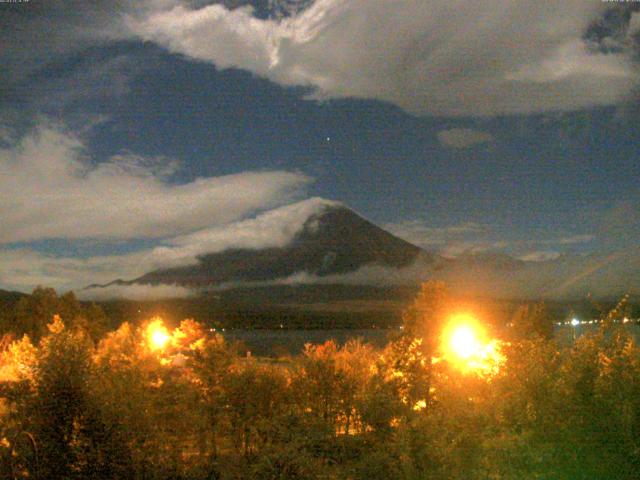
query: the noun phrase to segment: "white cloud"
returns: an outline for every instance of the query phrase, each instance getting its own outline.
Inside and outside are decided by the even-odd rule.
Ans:
[[[365,285],[380,286],[403,285],[415,285],[432,277],[434,271],[431,259],[418,257],[411,265],[401,268],[388,267],[379,265],[366,265],[353,272],[342,274],[336,274],[320,276],[304,271],[300,271],[288,276],[266,281],[242,281],[226,282],[216,286],[211,290],[218,291],[240,288],[249,288],[273,286],[311,285],[315,284],[324,285]]]
[[[563,246],[575,245],[591,242],[597,238],[592,234],[572,234],[550,239],[525,239],[511,238],[507,239],[498,235],[490,225],[470,221],[442,227],[432,227],[422,220],[407,220],[396,223],[389,223],[382,225],[384,229],[403,239],[428,250],[434,250],[446,258],[453,258],[461,255],[503,251],[507,249],[518,258],[525,260],[535,260],[546,256],[550,259],[554,254],[556,258],[560,253],[544,250],[552,245],[559,249]]]
[[[142,301],[155,300],[162,300],[180,298],[186,298],[196,295],[195,291],[188,288],[175,285],[154,285],[133,284],[129,285],[112,285],[107,287],[97,288],[92,288],[78,291],[78,297],[82,300],[91,300],[100,301],[116,299],[125,299]]]
[[[532,251],[519,255],[517,258],[524,261],[537,262],[541,262],[545,261],[554,260],[560,257],[561,253],[554,251]]]
[[[464,222],[459,224],[442,227],[432,227],[422,220],[412,220],[396,223],[388,223],[382,227],[395,235],[427,250],[434,250],[444,258],[453,258],[463,255],[470,255],[488,252],[502,251],[511,244],[505,240],[495,238],[490,225],[473,222]]]
[[[442,227],[433,227],[421,220],[408,220],[396,223],[388,223],[382,226],[384,229],[405,240],[415,245],[427,248],[449,244],[468,237],[476,238],[489,232],[489,226],[473,222],[465,222],[457,225],[453,225]]]
[[[388,286],[397,285],[414,285],[429,279],[442,279],[456,291],[467,294],[493,295],[514,298],[558,298],[562,297],[577,298],[591,292],[596,296],[619,295],[625,292],[640,294],[640,279],[638,275],[640,264],[640,248],[603,255],[560,255],[552,251],[533,251],[518,257],[526,262],[510,267],[503,256],[462,257],[458,259],[438,259],[434,262],[431,257],[418,257],[415,262],[404,268],[397,268],[369,265],[344,275],[318,276],[301,271],[290,276],[265,282],[234,282],[217,286],[215,290],[276,285],[329,284]],[[53,286],[60,290],[82,287],[92,282],[105,283],[119,277],[132,278],[145,272],[153,262],[149,251],[118,256],[93,257],[89,259],[57,258],[26,250],[0,250],[0,288],[29,291],[39,284]],[[146,299],[189,296],[193,291],[170,285],[156,288],[143,285],[122,286],[114,285],[103,290],[91,289],[76,292],[83,298],[103,299],[121,296],[134,299]]]
[[[30,291],[37,285],[49,286],[62,290],[82,288],[93,283],[107,283],[118,278],[134,278],[143,274],[154,265],[153,260],[148,251],[119,255],[97,256],[88,258],[64,257],[41,253],[27,248],[18,249],[0,249],[0,288],[24,291]]]
[[[619,61],[618,57],[614,55],[595,55],[591,54],[586,43],[577,38],[558,47],[552,55],[537,62],[524,65],[506,78],[512,80],[545,84],[549,84],[569,78],[580,76],[596,81],[600,78],[608,79],[627,78],[630,73],[629,66]]]
[[[452,128],[454,129],[445,130],[438,132],[437,136],[439,141],[443,146],[453,148],[458,148],[460,149],[469,147],[476,144],[486,143],[492,141],[492,136],[488,133],[466,128]]]
[[[572,299],[583,298],[590,292],[597,298],[618,297],[626,293],[640,295],[640,278],[637,271],[640,266],[640,249],[605,255],[575,256],[556,256],[551,252],[542,252],[536,257],[532,256],[527,262],[517,263],[505,262],[508,257],[473,257],[456,260],[441,260],[433,263],[431,258],[418,257],[411,265],[401,268],[386,267],[377,265],[364,266],[356,271],[342,275],[319,276],[303,272],[265,282],[234,282],[218,286],[216,290],[259,287],[274,285],[361,285],[384,286],[415,285],[430,279],[444,280],[454,292],[465,295],[491,296],[495,298],[524,299],[529,298]]]
[[[176,168],[176,164],[165,159],[149,159],[133,155],[116,156],[103,163],[94,164],[87,155],[83,144],[77,137],[50,126],[40,126],[11,147],[0,149],[0,189],[3,199],[0,205],[1,224],[0,243],[18,242],[49,238],[159,238],[192,232],[199,229],[238,220],[253,212],[288,202],[301,192],[310,179],[303,174],[283,171],[249,172],[210,178],[199,178],[187,184],[172,184],[166,179]]]
[[[192,234],[165,239],[165,245],[120,255],[93,256],[88,258],[64,257],[45,254],[27,248],[13,249],[0,249],[0,288],[30,291],[37,285],[51,286],[62,290],[83,288],[90,284],[105,284],[116,279],[130,280],[156,269],[195,263],[198,255],[205,253],[216,253],[232,248],[255,249],[286,246],[305,225],[307,220],[327,207],[340,204],[318,198],[313,198],[274,209],[252,218],[202,230]],[[314,228],[308,223],[306,228]]]
[[[632,91],[638,75],[628,52],[606,53],[588,47],[581,38],[587,27],[607,7],[606,2],[567,1],[554,3],[519,0],[453,0],[445,2],[426,2],[422,0],[319,0],[295,16],[282,19],[257,19],[249,7],[230,10],[218,4],[192,9],[179,4],[170,8],[164,0],[155,8],[127,16],[126,26],[132,36],[158,44],[172,52],[224,68],[244,69],[283,85],[313,86],[315,98],[371,98],[391,102],[413,113],[453,116],[528,113],[553,110],[564,111],[616,103]]]
[[[579,234],[577,235],[573,235],[560,238],[554,241],[547,242],[552,243],[563,245],[569,245],[573,244],[586,243],[590,242],[595,239],[595,236],[591,234]]]
[[[171,245],[154,249],[153,254],[158,259],[162,259],[165,265],[177,265],[193,263],[198,255],[205,253],[217,253],[231,248],[254,249],[284,247],[292,241],[295,235],[303,229],[307,220],[314,215],[319,213],[327,207],[340,205],[339,203],[316,197],[268,211],[253,218],[206,229],[187,235],[174,238],[167,242]]]
[[[466,240],[462,241],[456,241],[446,245],[439,253],[444,257],[449,258],[454,258],[463,255],[472,255],[489,252],[498,252],[503,250],[510,244],[506,241],[502,240],[493,240],[489,241],[481,240]]]

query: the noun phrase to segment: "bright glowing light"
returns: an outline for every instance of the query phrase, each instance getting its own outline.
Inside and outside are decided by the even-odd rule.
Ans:
[[[471,326],[467,325],[461,325],[454,330],[451,336],[450,345],[453,352],[462,359],[468,359],[479,351],[482,347],[477,338],[476,339],[476,334]]]
[[[164,325],[162,319],[158,318],[152,320],[147,327],[147,336],[149,343],[150,347],[154,350],[160,350],[164,348],[170,339],[170,336],[168,331]]]
[[[571,321],[571,325],[573,326],[577,326],[581,323],[580,322],[578,319],[574,318]]]
[[[426,400],[419,400],[414,404],[413,409],[415,411],[420,411],[425,409],[427,405],[426,402]]]
[[[159,348],[163,348],[166,344],[170,338],[168,334],[159,330],[158,330],[154,332],[153,331],[151,338],[152,343],[154,347]]]
[[[443,333],[443,346],[444,356],[448,361],[464,371],[472,370],[478,373],[487,375],[496,373],[499,366],[504,360],[503,356],[500,352],[498,341],[489,339],[484,328],[475,318],[470,315],[464,314],[453,317]]]

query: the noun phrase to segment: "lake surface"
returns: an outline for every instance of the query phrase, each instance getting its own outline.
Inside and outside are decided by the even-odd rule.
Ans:
[[[359,339],[376,347],[382,348],[387,344],[390,338],[400,333],[398,329],[323,329],[314,330],[280,329],[271,330],[265,329],[256,329],[252,330],[226,330],[223,334],[226,340],[230,342],[241,342],[251,354],[257,356],[278,356],[288,354],[296,355],[302,352],[306,343],[321,344],[328,340],[334,340],[337,344],[342,345],[351,339]],[[556,335],[561,344],[565,344],[586,333],[597,329],[599,325],[586,325],[572,326],[564,325],[555,327]],[[636,340],[640,340],[640,326],[636,324],[629,324],[624,327],[632,332]]]
[[[567,344],[585,334],[591,332],[596,332],[599,327],[597,324],[584,324],[576,326],[565,325],[556,327],[555,330],[556,336],[561,344]],[[624,324],[623,328],[632,334],[636,342],[640,341],[640,326],[636,322],[632,323]]]

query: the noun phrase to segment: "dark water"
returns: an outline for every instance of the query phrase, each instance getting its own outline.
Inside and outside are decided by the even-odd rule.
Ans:
[[[232,342],[237,341],[245,345],[252,355],[263,356],[281,355],[286,353],[295,354],[302,353],[305,343],[319,344],[332,339],[341,346],[351,339],[360,339],[377,347],[383,347],[388,341],[390,335],[398,334],[399,330],[376,329],[342,329],[320,330],[297,330],[279,329],[277,330],[228,330],[223,333],[226,340]]]
[[[377,347],[383,347],[388,343],[389,338],[399,333],[399,329],[342,329],[308,330],[286,329],[266,330],[256,329],[254,330],[228,330],[223,333],[226,340],[232,342],[240,342],[252,355],[261,356],[277,356],[287,354],[295,355],[302,352],[306,343],[320,344],[328,340],[333,340],[341,346],[350,339],[360,339]],[[597,329],[599,325],[584,325],[574,326],[564,325],[556,327],[555,331],[557,340],[562,344],[570,343],[577,338],[586,333]],[[623,327],[633,334],[637,341],[640,341],[640,326],[636,324],[628,324]]]
[[[565,325],[556,327],[555,332],[556,337],[562,345],[569,343],[583,335],[592,332],[596,332],[599,327],[597,324],[586,324],[582,325],[574,326]],[[635,322],[619,326],[631,334],[634,338],[636,342],[640,342],[640,326]]]

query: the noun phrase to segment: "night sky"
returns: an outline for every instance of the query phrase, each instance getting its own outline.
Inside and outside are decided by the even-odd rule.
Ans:
[[[342,0],[237,2],[218,3],[151,0],[141,2],[31,2],[0,5],[0,288],[28,290],[41,283],[64,289],[134,274],[161,263],[164,252],[190,244],[198,232],[220,236],[225,229],[253,228],[255,217],[277,208],[285,216],[315,197],[341,202],[376,224],[423,247],[451,257],[465,253],[503,252],[528,261],[552,260],[560,256],[636,249],[640,235],[638,59],[640,16],[634,3],[617,4],[587,0],[558,2],[510,1],[451,2]],[[272,227],[263,221],[259,228],[267,246]]]

